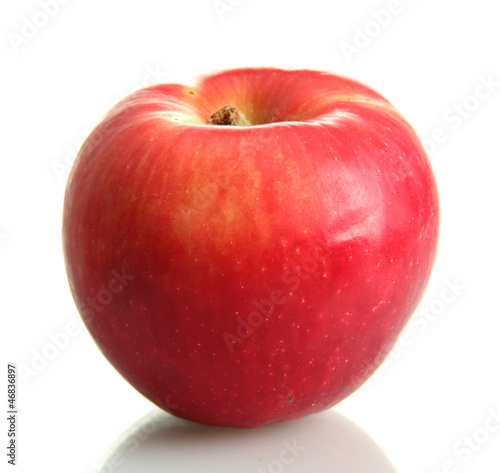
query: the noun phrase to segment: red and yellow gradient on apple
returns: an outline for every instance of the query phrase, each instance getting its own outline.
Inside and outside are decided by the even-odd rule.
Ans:
[[[362,83],[326,72],[264,68],[246,68],[219,72],[199,77],[192,85],[162,84],[140,89],[115,106],[92,132],[80,150],[69,177],[64,203],[63,242],[66,267],[73,298],[93,339],[110,363],[143,395],[173,415],[206,424],[244,428],[284,421],[328,409],[356,390],[384,360],[424,293],[436,254],[439,214],[437,189],[428,158],[412,127],[386,99]],[[231,117],[220,120],[221,112],[228,105]]]

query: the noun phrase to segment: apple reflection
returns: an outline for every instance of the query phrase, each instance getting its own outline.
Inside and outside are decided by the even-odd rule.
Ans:
[[[131,473],[146,472],[151,473],[182,472],[226,473],[233,472],[274,473],[288,472],[382,473],[396,473],[395,469],[383,452],[371,438],[354,423],[333,410],[292,421],[246,430],[205,426],[177,418],[156,409],[134,424],[118,438],[97,469],[97,473]]]

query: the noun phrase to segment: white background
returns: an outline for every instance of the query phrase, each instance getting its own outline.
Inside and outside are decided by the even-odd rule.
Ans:
[[[500,472],[500,374],[499,269],[500,47],[499,11],[492,0],[461,2],[451,0],[275,1],[256,0],[152,1],[46,0],[27,0],[2,4],[1,24],[0,260],[2,379],[2,397],[6,400],[6,362],[18,365],[18,467],[9,467],[5,453],[0,461],[12,471],[91,472],[190,471],[304,471],[436,473],[453,472]],[[112,104],[135,89],[156,82],[182,81],[211,70],[250,65],[316,68],[347,75],[367,83],[387,97],[412,124],[429,151],[439,187],[442,215],[439,254],[426,296],[390,359],[366,386],[327,413],[272,428],[229,434],[174,422],[162,415],[157,427],[133,431],[129,428],[154,407],[134,391],[103,358],[83,327],[70,296],[63,265],[60,236],[62,202],[66,175],[80,143]],[[371,454],[369,444],[377,444],[384,451],[382,459]],[[109,450],[119,437],[130,440],[119,450]],[[280,455],[295,440],[301,451]],[[7,444],[7,422],[2,422],[2,446]]]

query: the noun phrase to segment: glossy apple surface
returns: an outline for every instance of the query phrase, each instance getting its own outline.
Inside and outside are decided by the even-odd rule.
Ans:
[[[161,84],[138,90],[113,108],[85,141],[76,159],[67,184],[63,221],[63,245],[69,284],[78,309],[92,337],[106,358],[137,390],[160,407],[177,416],[206,424],[245,428],[288,420],[330,408],[357,389],[384,360],[421,298],[428,281],[436,254],[439,215],[437,190],[429,160],[413,129],[389,102],[372,89],[353,80],[320,71],[250,68],[218,72],[200,77],[191,85]],[[232,106],[237,125],[213,119],[224,106]]]

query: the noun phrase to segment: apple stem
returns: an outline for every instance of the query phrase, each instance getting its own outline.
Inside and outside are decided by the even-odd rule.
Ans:
[[[210,123],[208,124],[217,125],[249,126],[251,124],[246,118],[243,113],[238,110],[234,107],[226,105],[221,109],[216,112],[206,120]]]

